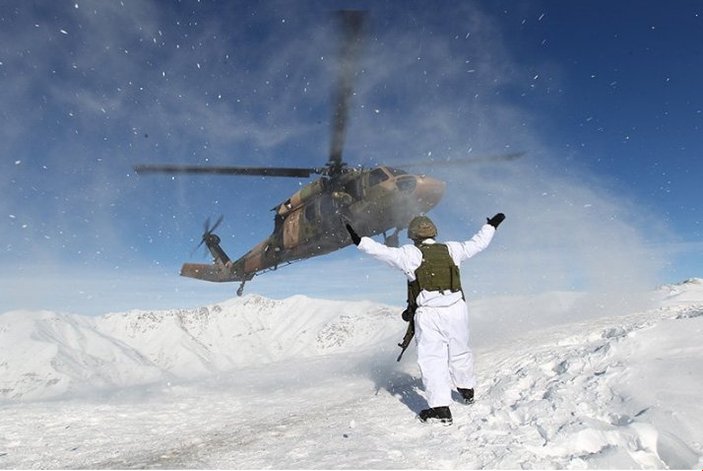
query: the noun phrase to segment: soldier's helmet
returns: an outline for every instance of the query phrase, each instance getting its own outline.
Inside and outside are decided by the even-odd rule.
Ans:
[[[408,238],[412,240],[422,240],[436,237],[437,233],[437,229],[433,222],[427,216],[417,216],[410,221],[408,228]]]

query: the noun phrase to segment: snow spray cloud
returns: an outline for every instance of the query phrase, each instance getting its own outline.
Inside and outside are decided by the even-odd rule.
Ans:
[[[500,210],[509,215],[489,253],[477,257],[464,267],[466,290],[478,296],[528,294],[559,290],[575,290],[599,294],[569,305],[572,312],[587,312],[638,308],[642,290],[650,290],[666,255],[655,251],[646,236],[666,233],[652,215],[622,194],[606,179],[552,149],[549,138],[541,133],[540,124],[550,120],[537,108],[526,108],[508,98],[523,93],[541,94],[543,101],[553,100],[533,79],[534,75],[514,59],[495,20],[471,3],[429,13],[420,19],[403,12],[372,12],[371,39],[367,42],[357,83],[345,159],[367,165],[427,160],[427,172],[446,180],[449,186],[443,202],[432,212],[443,239],[461,239],[472,234],[490,216]],[[393,274],[367,263],[358,269],[359,261],[335,271],[326,263],[324,269],[326,286],[332,277],[361,280],[364,270],[372,270],[370,285],[382,286],[387,294],[389,283],[374,283],[380,279],[391,282]],[[431,164],[476,155],[518,152],[527,152],[521,160],[446,169]],[[540,64],[559,82],[559,67]],[[308,268],[301,268],[307,280],[314,278],[314,269],[312,260]],[[396,300],[379,297],[383,302],[402,303],[403,292]],[[294,275],[287,273],[276,278],[280,282]]]
[[[298,35],[297,41],[280,41],[281,21],[272,33],[252,33],[258,40],[245,36],[259,21],[246,3],[229,2],[226,7],[195,2],[169,7],[157,2],[131,2],[109,3],[84,1],[37,5],[21,2],[7,6],[1,33],[0,96],[3,105],[0,149],[7,158],[0,162],[0,213],[6,221],[0,239],[15,291],[36,298],[49,291],[37,290],[35,276],[49,270],[82,280],[94,274],[125,277],[141,267],[167,266],[172,277],[197,243],[204,218],[215,211],[223,214],[229,207],[217,210],[218,202],[235,200],[239,209],[261,199],[262,189],[248,190],[250,183],[212,186],[203,191],[203,180],[167,179],[136,180],[130,167],[138,162],[151,161],[223,164],[319,165],[323,162],[277,162],[269,150],[306,131],[310,120],[289,116],[296,104],[305,105],[305,71],[319,69],[319,54],[304,54],[302,44],[310,38]],[[272,13],[262,12],[262,21],[275,24]],[[232,219],[246,219],[242,209]],[[282,114],[286,128],[276,125]],[[262,207],[267,225],[271,218]],[[265,236],[268,226],[255,235]],[[233,185],[240,191],[233,198]],[[286,89],[295,85],[297,94]]]
[[[657,272],[665,264],[664,254],[655,252],[645,236],[667,234],[651,214],[617,191],[611,183],[576,162],[568,162],[550,147],[549,137],[540,133],[540,122],[550,120],[536,108],[524,108],[507,98],[525,93],[540,94],[539,85],[534,86],[532,74],[513,59],[494,20],[469,4],[452,13],[458,20],[445,23],[446,35],[428,34],[429,24],[407,24],[387,30],[370,55],[362,97],[366,109],[376,111],[362,116],[358,125],[367,151],[380,162],[407,161],[412,156],[440,162],[468,156],[526,151],[521,160],[447,170],[427,168],[430,173],[446,180],[449,186],[443,202],[432,213],[440,228],[440,239],[453,240],[469,237],[490,215],[502,210],[508,217],[488,255],[479,256],[465,267],[464,288],[479,295],[520,294],[559,290],[575,290],[599,294],[585,299],[571,310],[596,311],[640,308],[641,290],[652,289]],[[387,89],[394,89],[397,100],[388,99]],[[558,67],[547,66],[558,81]],[[551,99],[543,89],[542,101]]]
[[[30,4],[16,0],[0,30],[0,99],[3,103],[0,150],[13,158],[0,160],[0,216],[10,223],[2,226],[0,245],[8,273],[24,273],[27,293],[37,296],[31,285],[38,263],[54,265],[61,274],[69,263],[84,276],[113,271],[123,277],[125,268],[160,267],[174,274],[196,244],[205,215],[226,214],[223,233],[237,235],[236,250],[251,247],[271,230],[269,208],[291,194],[290,182],[240,180],[204,186],[203,180],[185,178],[137,180],[130,169],[138,162],[203,163],[233,165],[319,166],[326,161],[329,143],[330,96],[334,79],[335,29],[329,17],[330,2],[308,3],[305,8],[285,2],[208,4],[194,1],[165,7],[162,2],[83,2]],[[445,239],[463,238],[497,210],[509,214],[490,256],[479,257],[467,269],[466,288],[482,294],[645,285],[660,261],[648,251],[640,222],[647,216],[588,173],[572,166],[565,170],[539,130],[540,110],[522,108],[507,98],[524,89],[533,90],[526,71],[513,58],[495,21],[472,2],[413,15],[412,2],[371,6],[369,31],[357,80],[344,157],[351,165],[394,164],[425,158],[428,162],[503,151],[527,151],[523,161],[445,172],[426,169],[449,182],[447,196],[433,214]]]

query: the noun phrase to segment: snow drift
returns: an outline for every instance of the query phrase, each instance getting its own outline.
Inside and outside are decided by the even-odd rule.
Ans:
[[[665,286],[647,296],[658,304],[650,309],[614,316],[555,317],[552,307],[557,299],[565,309],[581,297],[559,294],[531,299],[533,309],[543,302],[546,322],[531,318],[509,336],[487,335],[511,319],[489,319],[490,300],[474,304],[473,332],[481,337],[476,351],[479,380],[476,405],[453,404],[454,427],[431,427],[412,419],[426,405],[412,353],[398,365],[395,345],[404,330],[396,308],[365,303],[345,303],[296,297],[281,301],[252,296],[193,310],[153,312],[136,311],[93,318],[44,312],[11,312],[0,316],[0,370],[3,374],[0,432],[0,468],[533,468],[701,468],[703,464],[703,409],[698,398],[703,384],[703,280],[693,279],[678,285]],[[518,306],[522,302],[500,299],[494,306]]]

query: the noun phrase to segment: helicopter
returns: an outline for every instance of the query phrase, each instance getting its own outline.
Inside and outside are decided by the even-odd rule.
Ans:
[[[179,275],[211,282],[240,282],[237,296],[242,296],[245,284],[257,275],[294,262],[330,253],[353,243],[344,225],[349,223],[361,234],[372,236],[382,234],[387,245],[397,247],[401,230],[407,227],[412,217],[428,212],[440,202],[446,189],[446,182],[423,174],[412,174],[404,169],[418,164],[410,163],[399,168],[382,165],[371,168],[351,167],[342,159],[350,102],[353,92],[353,79],[356,71],[366,13],[362,11],[341,11],[342,41],[340,52],[340,73],[335,91],[329,158],[325,166],[307,168],[285,167],[223,167],[161,164],[147,164],[134,166],[136,173],[195,174],[309,178],[313,175],[320,175],[317,179],[305,185],[284,201],[274,207],[274,227],[271,235],[233,262],[220,245],[221,239],[214,232],[223,220],[222,215],[212,226],[207,219],[199,246],[205,245],[212,257],[212,264],[184,263]],[[522,155],[517,153],[483,158],[466,159],[449,163],[471,163],[482,160],[509,160]]]

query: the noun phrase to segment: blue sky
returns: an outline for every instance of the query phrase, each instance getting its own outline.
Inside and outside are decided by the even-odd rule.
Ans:
[[[225,215],[219,234],[229,255],[236,258],[271,233],[274,207],[307,181],[268,178],[135,176],[131,166],[142,162],[232,165],[319,166],[327,160],[331,95],[335,78],[336,32],[329,10],[339,8],[369,9],[370,21],[353,100],[344,158],[352,166],[426,159],[429,173],[448,182],[447,196],[430,215],[440,228],[440,240],[469,238],[489,216],[500,210],[509,216],[489,250],[464,265],[464,288],[474,297],[573,289],[597,291],[637,289],[703,275],[700,191],[703,109],[703,4],[694,1],[466,2],[392,2],[78,1],[70,2],[3,1],[0,16],[0,310],[38,308],[94,314],[123,309],[192,306],[231,298],[237,285],[216,285],[178,277],[181,262],[206,260],[196,248],[205,218]],[[401,305],[405,296],[402,277],[350,248],[254,278],[246,291],[278,299],[296,294],[336,299],[368,299]],[[430,167],[433,161],[525,150],[521,161],[449,171]]]

